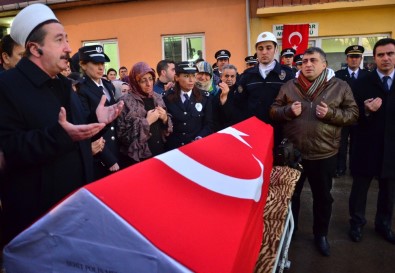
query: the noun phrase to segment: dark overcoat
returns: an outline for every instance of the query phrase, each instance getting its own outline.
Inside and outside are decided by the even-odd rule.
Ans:
[[[355,129],[355,133],[352,148],[351,157],[351,167],[352,173],[356,175],[376,176],[395,179],[395,84],[393,84],[389,93],[384,90],[381,80],[376,70],[375,70],[355,82],[353,90],[354,96],[359,108],[360,113],[358,123]],[[379,97],[382,99],[382,104],[378,111],[373,113],[367,114],[364,107],[364,101],[368,99]]]
[[[116,163],[119,163],[119,147],[116,132],[116,122],[114,121],[106,125],[106,126],[97,136],[93,137],[93,140],[103,137],[105,141],[105,145],[103,150],[94,156],[94,165],[95,179],[98,179],[110,174],[109,168]],[[90,120],[96,120],[96,109],[104,93],[90,77],[85,76],[79,83],[77,88],[77,92],[88,115]],[[106,99],[105,106],[109,106],[116,103],[114,96],[115,92],[115,86],[109,81],[103,79],[102,82],[105,87],[109,92],[110,100]]]
[[[68,121],[74,124],[86,124],[86,117],[79,98],[72,90],[70,81],[61,75],[54,79],[50,78],[47,74],[27,58],[22,58],[15,68],[0,74],[0,147],[4,152],[6,163],[6,169],[0,184],[0,190],[3,208],[3,218],[1,224],[1,239],[4,244],[15,236],[68,194],[92,180],[92,157],[90,141],[74,142],[58,122],[59,111],[62,106],[66,108]]]

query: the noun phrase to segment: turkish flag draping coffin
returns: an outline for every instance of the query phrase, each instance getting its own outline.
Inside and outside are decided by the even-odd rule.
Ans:
[[[6,272],[104,272],[109,273],[152,272],[253,272],[262,240],[263,230],[263,211],[267,195],[272,164],[273,131],[271,126],[263,123],[254,117],[193,143],[137,164],[78,190],[13,240],[4,250]]]

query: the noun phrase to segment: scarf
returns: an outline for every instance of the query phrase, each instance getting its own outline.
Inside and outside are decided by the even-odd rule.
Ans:
[[[138,62],[133,66],[129,76],[129,78],[131,89],[132,92],[139,95],[141,97],[149,97],[149,98],[153,96],[153,88],[150,93],[145,93],[140,87],[139,82],[142,77],[148,73],[152,75],[154,81],[155,83],[155,74],[151,67],[146,63],[142,62]]]
[[[326,68],[314,81],[310,82],[303,74],[304,73],[300,73],[297,79],[298,86],[301,91],[309,98],[313,100],[316,96],[323,88],[324,87],[326,82],[327,82],[327,77],[328,71]]]

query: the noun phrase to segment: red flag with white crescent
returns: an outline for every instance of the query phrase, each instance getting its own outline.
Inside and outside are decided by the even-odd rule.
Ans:
[[[309,24],[302,24],[298,25],[283,25],[282,46],[283,50],[285,48],[292,48],[297,51],[296,52],[296,56],[298,54],[303,54],[306,49],[308,48],[309,32]]]
[[[4,260],[7,271],[30,273],[43,272],[73,272],[162,273],[218,272],[226,273],[253,272],[263,237],[263,210],[266,202],[272,166],[273,128],[254,117],[202,139],[139,163],[82,188],[67,198],[10,243],[5,249]]]

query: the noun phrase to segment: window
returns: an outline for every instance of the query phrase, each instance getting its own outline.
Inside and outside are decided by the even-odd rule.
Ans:
[[[347,65],[345,61],[346,57],[344,52],[347,47],[353,45],[362,45],[365,49],[363,56],[363,63],[361,64],[362,68],[371,70],[375,68],[373,57],[373,48],[375,43],[380,39],[389,37],[389,35],[382,34],[380,35],[363,36],[349,37],[344,37],[328,38],[316,39],[319,45],[325,52],[327,56],[329,67],[336,71],[337,70],[345,68]]]
[[[203,34],[192,34],[190,35],[185,35],[163,36],[162,39],[162,53],[163,59],[167,59],[172,60],[176,62],[185,61],[194,61],[199,58],[205,58],[205,50],[204,45],[205,43]]]
[[[110,68],[114,68],[118,73],[119,67],[119,59],[118,44],[117,40],[101,40],[97,41],[89,41],[83,42],[83,46],[96,45],[98,44],[103,46],[104,52],[109,58],[110,62],[105,63],[105,71],[106,71]]]

